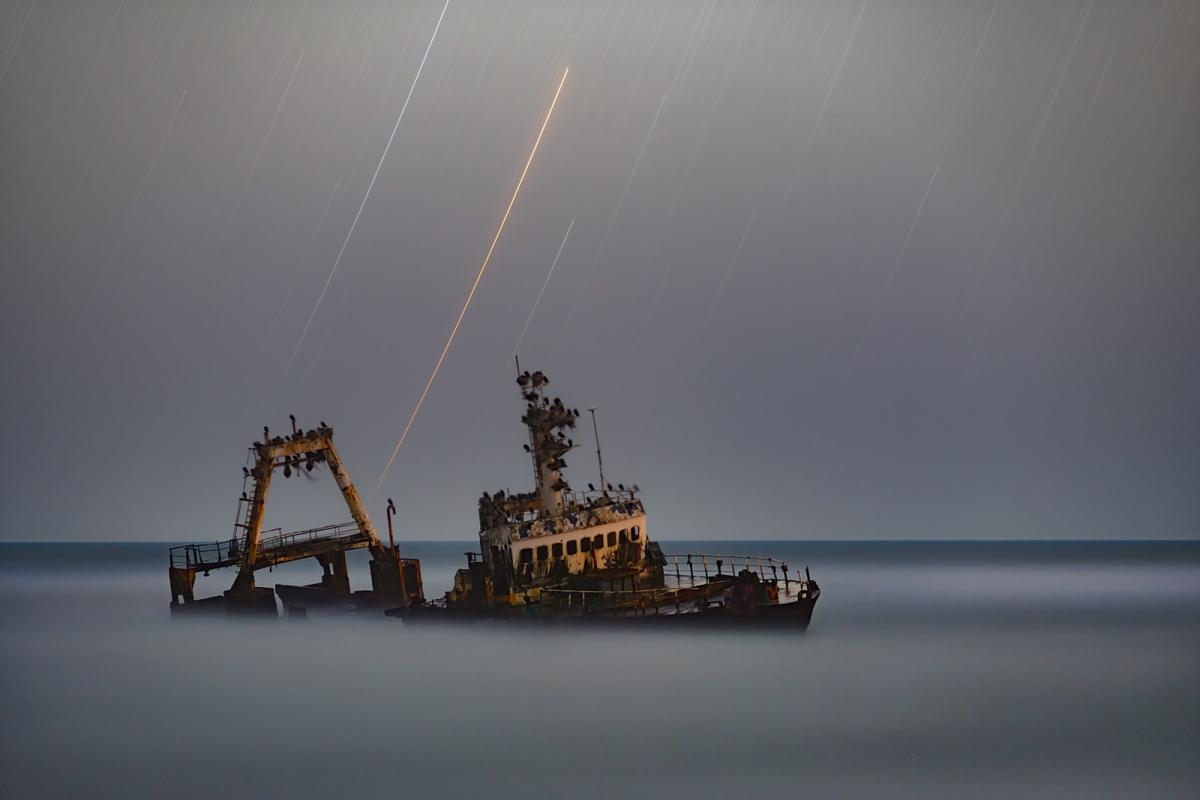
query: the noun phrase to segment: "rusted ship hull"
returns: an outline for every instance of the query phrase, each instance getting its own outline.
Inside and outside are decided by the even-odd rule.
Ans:
[[[705,627],[806,630],[810,624],[815,606],[820,596],[820,589],[815,587],[808,595],[784,602],[763,604],[745,608],[722,602],[701,604],[690,602],[677,606],[673,604],[636,607],[626,606],[593,610],[565,609],[560,605],[535,602],[523,606],[472,608],[435,603],[387,609],[384,613],[388,616],[412,624],[437,623],[463,624],[506,623],[536,625],[567,625],[635,627],[653,626],[690,628]]]
[[[611,615],[598,613],[578,614],[541,613],[537,611],[524,612],[472,611],[435,606],[388,609],[384,614],[411,624],[476,624],[507,623],[537,626],[657,627],[750,629],[789,629],[803,631],[809,627],[815,605],[814,599],[764,608],[751,615],[732,613],[719,608],[702,611],[674,612]]]
[[[393,532],[394,502],[387,504],[388,540],[382,543],[333,444],[333,429],[325,423],[305,432],[291,415],[292,434],[272,437],[268,427],[249,449],[253,468],[243,466],[243,486],[233,538],[172,547],[168,569],[172,614],[199,611],[277,614],[277,597],[288,617],[303,618],[309,611],[385,613],[405,621],[488,622],[655,626],[718,626],[808,628],[820,592],[807,567],[792,570],[785,561],[753,555],[666,554],[651,535],[640,487],[605,481],[594,408],[590,409],[600,483],[575,492],[565,478],[565,455],[577,447],[572,435],[581,413],[545,391],[550,379],[541,372],[519,371],[516,382],[526,409],[521,417],[530,441],[522,447],[532,460],[535,487],[530,491],[484,491],[478,500],[479,550],[465,553],[467,565],[455,571],[452,587],[439,600],[426,601],[419,560],[401,557]],[[263,529],[267,491],[276,470],[286,477],[309,473],[322,464],[330,469],[354,521],[287,533]],[[311,557],[323,568],[319,583],[257,587],[255,572]],[[195,597],[196,575],[234,567],[239,571],[230,589],[215,598]],[[371,591],[352,591],[346,553],[360,548],[370,552]]]

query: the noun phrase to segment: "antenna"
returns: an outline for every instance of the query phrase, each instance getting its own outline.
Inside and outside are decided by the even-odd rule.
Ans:
[[[597,446],[596,449],[599,471],[601,489],[605,497],[608,497],[603,471],[602,457],[598,433],[598,429],[596,421],[596,408],[589,408],[593,423],[594,434]]]

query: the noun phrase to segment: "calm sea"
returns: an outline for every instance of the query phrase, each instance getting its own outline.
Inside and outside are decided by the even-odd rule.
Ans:
[[[768,792],[787,797],[1200,797],[1200,543],[667,542],[666,551],[775,555],[796,568],[808,564],[823,593],[808,633],[533,630],[489,627],[407,629],[389,618],[326,617],[274,622],[170,619],[165,544],[0,544],[0,795],[6,798],[655,797],[744,797]],[[428,595],[443,592],[469,543],[406,544],[406,554],[422,558]],[[316,565],[299,563],[259,577],[261,585],[315,581]],[[229,574],[201,581],[199,593],[215,593],[228,586]],[[350,564],[357,585],[366,585],[367,567],[361,558]]]

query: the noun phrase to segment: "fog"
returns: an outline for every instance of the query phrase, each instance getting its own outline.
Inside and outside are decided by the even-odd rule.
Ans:
[[[0,544],[0,709],[6,745],[0,749],[0,790],[7,798],[86,795],[93,797],[364,796],[401,793],[438,797],[682,795],[712,797],[769,792],[847,797],[1110,797],[1193,796],[1200,785],[1194,754],[1200,723],[1197,550],[1194,545],[857,544],[776,542],[771,550],[794,564],[808,563],[824,589],[810,631],[685,633],[486,625],[408,625],[379,616],[250,622],[169,618],[164,544],[81,544],[64,560],[60,547]],[[428,594],[444,589],[466,543],[419,543],[407,549],[423,563]],[[262,585],[316,578],[317,566],[296,564],[259,576]],[[365,581],[365,563],[353,561],[351,575]],[[699,546],[681,541],[666,546],[675,553]]]

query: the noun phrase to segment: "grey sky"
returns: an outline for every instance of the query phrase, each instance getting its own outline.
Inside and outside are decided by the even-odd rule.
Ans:
[[[290,369],[287,364],[359,209],[444,3],[18,0],[0,6],[0,359],[7,447],[0,492],[2,539],[223,538],[231,534],[245,447],[263,428],[329,421],[355,481],[368,492],[388,459],[488,248],[564,67],[572,72],[492,262],[426,403],[370,511],[382,521],[384,496],[396,498],[402,538],[470,538],[479,491],[530,484],[515,389],[488,400],[573,219],[571,234],[521,345],[522,365],[545,370],[569,406],[598,406],[607,472],[613,480],[641,484],[657,537],[1194,537],[1200,512],[1200,3],[1014,0],[943,2],[550,2],[453,0],[339,267]],[[345,518],[329,475],[275,484],[267,524],[293,528]],[[567,474],[577,487],[596,479],[589,431]]]

